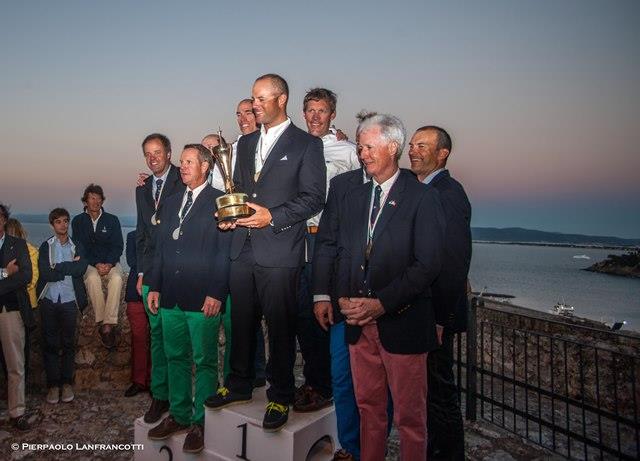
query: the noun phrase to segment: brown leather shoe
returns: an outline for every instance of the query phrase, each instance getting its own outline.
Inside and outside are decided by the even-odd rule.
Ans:
[[[29,421],[29,415],[25,414],[15,418],[10,418],[11,425],[16,429],[19,431],[27,431],[31,429],[31,424]]]
[[[350,453],[343,449],[339,449],[341,450],[336,451],[332,459],[334,461],[356,461],[354,456]]]
[[[185,439],[183,446],[183,451],[187,453],[197,453],[201,452],[204,448],[204,441],[203,426],[198,424],[191,425],[191,427]]]
[[[103,325],[99,330],[99,335],[103,346],[108,349],[113,349],[116,345],[116,331],[115,326],[110,326],[107,332],[107,328]]]
[[[333,402],[331,397],[325,397],[323,396],[315,390],[309,387],[306,391],[303,396],[295,400],[293,407],[294,411],[299,412],[312,412],[331,406]]]
[[[163,419],[161,423],[148,431],[148,438],[151,440],[163,440],[168,439],[172,435],[183,432],[189,429],[189,425],[181,425],[170,415]]]
[[[313,391],[312,387],[310,385],[304,384],[295,389],[294,396],[294,405],[299,401],[303,402],[307,400],[307,394]]]
[[[144,422],[151,424],[159,421],[163,414],[169,410],[169,402],[165,400],[160,400],[153,398],[149,410],[145,413],[144,418]]]

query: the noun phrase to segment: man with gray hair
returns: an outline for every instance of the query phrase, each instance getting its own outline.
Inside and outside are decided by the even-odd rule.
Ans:
[[[400,120],[390,115],[376,115],[361,122],[357,131],[359,156],[372,181],[352,189],[340,211],[340,233],[338,240],[337,294],[342,314],[346,317],[346,339],[348,343],[356,400],[361,418],[360,439],[362,460],[384,460],[387,434],[387,402],[390,389],[394,407],[394,421],[400,434],[400,460],[424,459],[426,452],[426,355],[437,346],[435,318],[430,299],[430,286],[440,272],[445,224],[438,191],[420,183],[410,171],[400,169],[398,164],[405,142],[405,130]]]
[[[181,178],[186,187],[184,194],[175,194],[168,198],[162,210],[155,257],[148,279],[149,284],[148,307],[153,314],[160,312],[163,332],[165,353],[167,359],[170,407],[168,416],[147,434],[150,440],[164,440],[178,432],[189,431],[184,441],[183,452],[198,453],[204,449],[204,401],[209,392],[217,386],[217,375],[218,331],[222,304],[228,295],[230,235],[219,230],[214,215],[216,211],[215,199],[223,194],[209,185],[206,180],[212,164],[211,153],[201,144],[187,144],[179,160]],[[195,364],[195,387],[192,381],[192,369]]]

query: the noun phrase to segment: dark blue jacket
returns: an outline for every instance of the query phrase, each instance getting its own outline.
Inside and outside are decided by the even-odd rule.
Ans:
[[[149,284],[150,291],[160,292],[160,307],[170,309],[177,305],[181,310],[200,312],[207,296],[220,300],[223,304],[228,294],[228,284],[230,264],[229,252],[231,236],[231,232],[223,232],[219,230],[214,214],[217,210],[215,200],[223,193],[207,185],[197,197],[180,227],[180,232],[178,240],[173,239],[173,233],[179,226],[178,212],[181,206],[183,197],[180,193],[168,197],[161,213],[161,223],[159,228],[154,260],[150,272],[145,272],[145,283]]]
[[[380,215],[374,231],[368,264],[365,260],[372,184],[368,183],[353,188],[345,199],[345,206],[340,209],[340,231],[338,243],[337,297],[364,297],[368,295],[379,299],[386,312],[376,319],[381,344],[387,352],[398,354],[416,354],[431,351],[437,346],[435,316],[431,302],[431,285],[440,272],[442,264],[443,242],[446,225],[438,191],[434,188],[420,183],[410,171],[402,170],[384,203],[380,204]],[[345,336],[348,344],[355,344],[360,337],[361,327],[347,325]]]
[[[446,219],[446,227],[447,231],[444,240],[444,255],[442,270],[432,286],[432,295],[437,323],[455,332],[466,331],[467,298],[466,291],[467,279],[470,266],[472,247],[472,242],[470,226],[471,212],[471,206],[464,189],[461,184],[451,177],[448,170],[444,170],[433,178],[429,184],[438,190]]]
[[[344,320],[344,316],[340,312],[335,294],[335,275],[338,249],[337,242],[340,226],[339,218],[340,214],[340,209],[344,204],[350,191],[363,184],[363,170],[362,168],[343,173],[331,179],[327,200],[320,220],[318,232],[316,238],[313,259],[313,295],[330,295],[334,312],[334,322],[337,323]]]
[[[142,302],[142,298],[138,293],[136,287],[138,277],[137,264],[136,233],[136,231],[132,231],[127,234],[126,251],[126,261],[130,269],[127,281],[125,295],[125,302]]]
[[[102,214],[99,219],[96,226],[96,231],[94,232],[90,215],[84,212],[74,217],[72,221],[72,237],[74,242],[82,244],[86,253],[86,257],[89,264],[94,266],[98,263],[106,263],[114,265],[118,263],[123,252],[124,246],[120,223],[117,217],[103,210]]]
[[[36,293],[40,299],[49,282],[55,282],[62,281],[67,276],[71,276],[76,298],[76,304],[81,312],[88,306],[88,300],[83,277],[88,265],[83,246],[80,242],[76,242],[71,239],[71,244],[74,245],[74,255],[81,258],[76,261],[70,261],[55,264],[55,268],[51,266],[50,243],[55,236],[42,243],[39,249],[38,263],[39,277],[36,286]]]

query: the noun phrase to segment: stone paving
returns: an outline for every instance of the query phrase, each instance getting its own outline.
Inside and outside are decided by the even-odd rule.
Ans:
[[[2,402],[0,433],[0,460],[129,460],[133,458],[133,451],[125,449],[105,450],[90,449],[89,444],[130,444],[134,443],[133,420],[145,412],[150,400],[149,394],[143,393],[131,398],[123,398],[123,389],[113,390],[78,391],[74,401],[70,403],[49,404],[44,402],[44,395],[31,395],[28,400],[28,406],[32,413],[33,430],[21,433],[17,432],[10,427],[6,419],[6,401]],[[541,448],[523,441],[507,432],[481,421],[466,424],[466,457],[471,460],[530,460],[563,459]],[[391,436],[387,460],[398,459],[398,438],[394,429]],[[21,444],[61,444],[60,450],[45,450]],[[18,444],[18,449],[13,449],[12,444]]]

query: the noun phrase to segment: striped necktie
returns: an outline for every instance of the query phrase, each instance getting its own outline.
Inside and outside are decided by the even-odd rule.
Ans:
[[[161,189],[163,182],[163,180],[161,179],[157,179],[155,183],[156,185],[156,189],[154,199],[156,203],[157,204],[159,200]]]
[[[183,220],[188,212],[193,202],[193,191],[188,191],[187,195],[187,199],[183,208],[180,215],[181,219]]]

